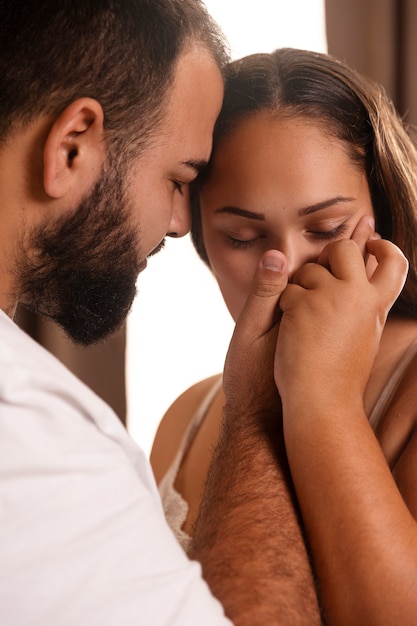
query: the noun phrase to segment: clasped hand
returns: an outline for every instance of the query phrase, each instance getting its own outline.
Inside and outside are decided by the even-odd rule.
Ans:
[[[378,348],[383,328],[389,311],[402,289],[407,275],[408,263],[401,251],[392,243],[376,236],[368,219],[364,218],[359,223],[350,240],[341,240],[327,244],[316,263],[309,263],[300,268],[288,283],[288,268],[285,256],[278,251],[272,250],[265,253],[259,264],[248,299],[239,317],[227,356],[224,375],[224,388],[227,401],[237,410],[255,414],[279,410],[279,396],[284,406],[297,401],[297,390],[303,389],[303,395],[314,398],[316,393],[323,395],[323,389],[328,389],[328,397],[348,397],[351,393],[363,394]],[[373,262],[367,262],[370,254]]]

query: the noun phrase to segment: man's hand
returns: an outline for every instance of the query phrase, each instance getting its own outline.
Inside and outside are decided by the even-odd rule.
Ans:
[[[227,614],[237,626],[273,626],[319,626],[321,619],[314,581],[294,498],[283,439],[281,406],[273,376],[273,364],[278,329],[277,316],[278,301],[288,281],[288,264],[283,254],[276,251],[265,252],[259,264],[248,300],[238,320],[228,353],[224,377],[224,387],[227,400],[219,441],[214,453],[189,555],[202,561],[204,575],[213,591],[223,603]]]
[[[251,293],[239,317],[227,355],[224,373],[224,389],[228,405],[237,411],[254,415],[276,409],[280,406],[273,375],[273,365],[278,329],[277,318],[279,313],[278,301],[288,282],[288,266],[285,256],[280,252],[271,249],[262,257],[255,276]]]

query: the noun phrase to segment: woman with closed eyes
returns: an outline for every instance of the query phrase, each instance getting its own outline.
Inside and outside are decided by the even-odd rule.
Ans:
[[[417,624],[417,313],[417,152],[412,140],[382,88],[328,55],[293,49],[279,49],[271,54],[255,54],[229,64],[223,107],[215,128],[213,152],[209,166],[192,191],[193,239],[197,251],[213,272],[232,317],[237,319],[245,303],[259,260],[268,249],[279,250],[286,258],[289,284],[305,264],[316,262],[329,242],[354,238],[366,252],[365,239],[375,237],[374,231],[397,245],[409,261],[406,285],[390,311],[356,420],[334,414],[333,391],[344,384],[335,373],[324,382],[318,373],[320,366],[282,373],[278,356],[276,360],[275,381],[282,400],[283,435],[288,462],[328,624]],[[156,436],[151,458],[169,522],[186,549],[198,514],[202,493],[221,421],[224,401],[221,375],[199,382],[178,398],[164,417]],[[314,401],[319,383],[327,388],[330,420],[315,419]],[[366,251],[367,274],[371,275],[377,261]],[[300,339],[295,345],[305,363]]]

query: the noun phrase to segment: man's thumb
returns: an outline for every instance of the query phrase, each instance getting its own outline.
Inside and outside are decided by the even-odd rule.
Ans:
[[[288,266],[286,258],[283,253],[276,250],[269,250],[263,256],[260,261],[252,283],[251,290],[245,305],[239,317],[238,324],[242,332],[248,332],[253,339],[264,334],[270,330],[276,321],[276,313],[279,299],[288,282]]]

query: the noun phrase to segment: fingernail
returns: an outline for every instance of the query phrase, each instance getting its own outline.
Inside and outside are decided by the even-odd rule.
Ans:
[[[262,259],[261,263],[264,269],[270,270],[278,272],[282,271],[283,266],[283,262],[281,258],[274,255],[275,254],[267,253]]]

